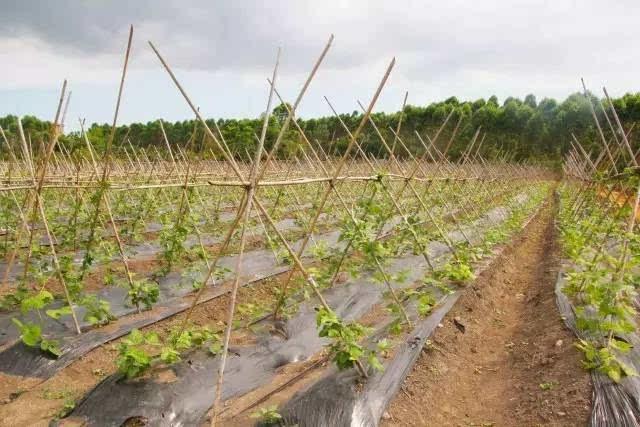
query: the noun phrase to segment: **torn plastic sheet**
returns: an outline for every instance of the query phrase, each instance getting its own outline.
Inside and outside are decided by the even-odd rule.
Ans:
[[[80,420],[88,425],[119,426],[128,420],[144,419],[147,425],[198,425],[203,422],[212,402],[212,393],[217,374],[218,358],[207,355],[205,351],[193,351],[182,362],[166,367],[175,374],[176,380],[168,383],[160,381],[153,377],[126,381],[118,373],[110,376],[88,393],[71,414],[71,418]],[[260,334],[254,346],[230,348],[231,357],[227,361],[222,396],[223,400],[244,394],[272,380],[280,367],[290,363],[306,360],[321,350],[328,341],[317,336],[315,302],[306,302],[301,305],[293,318],[285,322],[284,327],[288,339],[284,340],[280,335]],[[369,273],[361,277],[327,290],[323,295],[335,312],[347,321],[358,319],[371,310],[373,306],[382,300],[383,289],[376,285]],[[394,283],[394,287],[399,289],[421,279],[428,270],[425,259],[420,255],[411,255],[391,260],[387,271],[392,274],[402,271],[409,272],[406,284]],[[483,230],[506,219],[506,210],[498,207],[476,222],[476,227]],[[440,242],[432,242],[429,246],[429,253],[436,266],[448,261],[448,248]],[[435,287],[431,290],[437,299],[445,298],[441,290]],[[467,235],[476,242],[481,236],[473,234],[470,226]],[[451,233],[450,238],[461,239]]]

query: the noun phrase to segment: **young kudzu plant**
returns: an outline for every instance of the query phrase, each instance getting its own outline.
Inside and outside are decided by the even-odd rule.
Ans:
[[[109,183],[102,180],[99,184],[99,188],[89,197],[89,204],[93,206],[93,209],[90,214],[91,216],[88,237],[82,264],[80,277],[84,279],[84,276],[90,269],[95,259],[94,248],[96,241],[106,241],[106,239],[100,239],[103,230],[98,230],[100,215],[100,209],[104,195],[109,187]]]
[[[272,250],[276,255],[276,257],[282,264],[289,265],[293,264],[293,260],[291,257],[289,252],[279,240],[280,239],[268,239],[266,244],[268,248]]]
[[[619,382],[624,376],[637,376],[638,374],[632,367],[622,362],[614,351],[624,354],[628,353],[631,349],[631,344],[624,341],[614,339],[604,347],[597,347],[594,343],[584,340],[580,340],[575,346],[582,351],[585,357],[582,363],[585,369],[590,370],[595,370],[606,375],[615,382]]]
[[[129,287],[127,298],[128,302],[133,306],[135,306],[138,312],[142,311],[140,305],[143,304],[146,310],[150,310],[154,304],[158,301],[160,292],[158,284],[145,278],[140,280],[133,280],[132,286]]]
[[[198,291],[203,285],[203,279],[202,274],[206,267],[201,264],[194,263],[185,268],[184,275],[187,279],[191,286],[193,291]],[[213,281],[217,284],[221,283],[228,275],[231,271],[228,267],[216,266],[215,270],[213,271],[212,276]]]
[[[402,329],[403,322],[405,321],[401,306],[392,297],[389,291],[384,291],[383,296],[388,302],[386,307],[387,311],[393,315],[396,319],[393,328],[394,332],[399,333]],[[402,284],[407,282],[409,272],[408,270],[404,270],[392,275],[388,273],[383,274],[379,271],[373,272],[372,279],[379,284],[383,284],[387,280],[392,283]],[[402,303],[404,295],[408,295],[405,293],[406,289],[401,291],[399,298],[399,302]]]
[[[205,327],[195,327],[183,331],[173,330],[164,342],[156,332],[143,333],[137,329],[132,330],[128,336],[121,341],[117,348],[118,354],[116,362],[119,372],[129,379],[142,375],[158,364],[173,364],[181,360],[181,352],[197,347],[207,345],[209,352],[214,355],[219,353],[222,348],[220,333],[215,333]]]
[[[430,313],[437,302],[431,291],[419,288],[417,289],[405,289],[402,293],[402,301],[415,300],[417,303],[417,308],[419,316],[426,316]]]
[[[253,303],[246,303],[237,305],[237,311],[241,318],[245,319],[244,326],[248,326],[268,313],[270,308],[267,304]],[[238,327],[242,326],[243,321],[242,323],[239,319],[234,321],[234,326]]]
[[[14,292],[6,294],[0,298],[0,312],[4,310],[9,311],[13,309],[21,304],[23,300],[29,296],[29,288],[25,285],[23,281],[19,281]]]
[[[316,321],[320,337],[328,338],[332,341],[328,346],[329,352],[332,356],[335,363],[339,370],[352,368],[364,355],[366,350],[358,343],[367,333],[368,329],[356,322],[346,323],[333,312],[323,307],[317,309]]]
[[[398,256],[410,249],[412,253],[417,255],[423,252],[424,248],[428,248],[430,242],[435,239],[435,235],[432,229],[424,225],[424,221],[417,215],[407,215],[406,221],[401,221],[395,226],[395,230],[392,236],[387,239],[387,244],[394,255]]]
[[[376,350],[367,350],[359,342],[372,330],[356,322],[352,322],[346,323],[333,312],[323,307],[317,309],[316,321],[319,331],[319,337],[328,338],[332,341],[327,347],[334,362],[339,370],[343,370],[353,368],[362,358],[366,357],[370,367],[376,370],[382,370],[383,366],[379,361]],[[377,351],[383,351],[382,347],[377,347]],[[384,347],[385,343],[381,345]]]
[[[59,344],[56,340],[51,340],[47,339],[42,336],[42,330],[40,325],[31,323],[24,324],[16,318],[12,318],[13,322],[20,331],[20,338],[24,344],[30,347],[39,347],[44,352],[56,358],[62,354],[62,350],[60,349]]]
[[[94,326],[103,326],[116,319],[111,312],[109,302],[98,298],[96,295],[86,294],[80,299],[79,304],[85,308],[85,314],[83,320]]]
[[[315,261],[313,266],[308,267],[308,271],[314,278],[319,289],[327,289],[333,285],[332,281],[341,255],[327,244],[325,240],[319,240],[311,247],[310,252]],[[278,317],[289,318],[297,311],[299,302],[295,294],[301,294],[303,300],[309,300],[311,297],[305,279],[301,276],[291,278],[291,285],[286,291],[278,287],[273,287],[272,292],[275,299],[274,312],[278,312]],[[286,259],[290,259],[289,251],[283,249],[286,254]],[[280,255],[278,259],[283,259]]]
[[[161,270],[161,275],[166,275],[171,269],[173,265],[179,261],[186,251],[185,242],[188,233],[188,229],[186,225],[182,223],[174,224],[166,215],[163,220],[163,226],[158,237],[163,249],[162,258],[165,263]]]
[[[559,215],[563,248],[577,266],[566,274],[566,283],[562,291],[574,300],[575,305],[576,323],[578,329],[585,332],[588,338],[580,340],[576,345],[584,354],[583,366],[590,370],[596,370],[610,377],[613,381],[618,382],[624,377],[637,375],[634,369],[622,362],[619,356],[626,354],[631,350],[631,345],[621,337],[633,332],[637,329],[634,320],[636,316],[634,301],[636,290],[633,274],[616,274],[622,267],[617,259],[604,253],[598,260],[591,254],[598,246],[606,243],[605,239],[608,234],[610,239],[622,239],[626,234],[622,227],[609,220],[600,222],[596,219],[605,213],[595,207],[599,206],[595,200],[589,211],[585,211],[585,217],[580,221],[575,221],[569,207],[570,196],[566,190],[561,193],[562,209]],[[592,242],[590,246],[580,247],[586,242],[582,235],[591,235],[601,240]],[[635,257],[631,257],[626,267],[632,268],[637,265]],[[634,239],[638,236],[627,236]]]
[[[36,237],[31,243],[29,251],[30,255],[29,259],[30,261],[26,267],[22,275],[22,279],[26,281],[31,273],[37,276],[53,275],[52,266],[50,260],[44,253],[45,250],[43,244],[42,246]]]
[[[277,312],[277,319],[289,319],[297,312],[301,299],[307,301],[311,299],[311,295],[309,291],[306,279],[302,276],[294,277],[291,280],[290,285],[286,290],[278,286],[271,287],[271,292],[275,301],[274,307],[271,311]],[[319,271],[312,267],[309,267],[308,272],[313,275],[315,280],[315,274]],[[325,285],[326,282],[322,282],[317,281],[319,288]]]
[[[279,425],[282,419],[282,417],[278,411],[278,405],[274,405],[270,406],[261,408],[255,412],[250,415],[251,418],[259,420],[263,424],[267,426],[275,425]]]
[[[145,230],[147,218],[152,218],[156,208],[157,208],[157,203],[152,191],[145,191],[141,199],[138,199],[138,205],[134,210],[135,213],[131,221],[120,230],[123,237],[127,239],[130,245],[131,244],[142,239],[142,234]]]
[[[85,321],[94,326],[103,326],[115,319],[110,310],[110,306],[109,301],[103,300],[92,294],[83,292],[83,286],[80,272],[76,272],[73,264],[73,260],[71,256],[65,255],[60,258],[61,270],[72,301],[85,308],[84,322]],[[70,309],[68,312],[60,313],[59,316],[66,315],[71,315]]]
[[[68,219],[60,227],[52,230],[54,235],[56,235],[61,248],[69,248],[76,252],[78,243],[78,234],[79,225],[83,219],[82,216],[84,205],[82,198],[73,198],[70,207],[71,211]]]
[[[104,325],[115,318],[111,314],[108,302],[100,299],[94,295],[82,293],[82,288],[77,278],[69,270],[70,262],[62,263],[63,274],[66,278],[72,300],[85,308],[84,320],[92,325]],[[54,301],[54,296],[44,288],[49,276],[43,276],[39,279],[41,291],[31,295],[27,290],[21,291],[19,303],[21,312],[25,314],[34,309],[42,319],[41,311],[45,310],[46,315],[56,320],[62,317],[71,315],[71,307],[64,305],[59,308],[44,309]],[[40,325],[31,323],[23,323],[18,319],[13,318],[13,322],[20,331],[22,340],[26,345],[33,347],[38,345],[44,351],[55,357],[61,355],[57,341],[42,338],[42,329]]]
[[[6,255],[13,249],[14,244],[10,241],[9,237],[15,234],[16,229],[19,227],[18,216],[15,210],[16,203],[11,198],[0,194],[0,226],[4,232],[4,236],[2,240],[2,245],[0,248],[0,255],[4,257]]]
[[[29,322],[24,323],[17,318],[12,318],[12,321],[21,333],[20,338],[24,344],[30,347],[36,347],[48,354],[56,358],[61,355],[61,350],[57,341],[48,339],[43,337],[41,325]],[[53,301],[53,295],[46,290],[42,290],[36,294],[25,298],[21,302],[21,312],[25,314],[33,310],[37,311],[38,315],[41,317],[40,311]],[[70,309],[68,306],[57,310],[47,310],[46,314],[55,317],[59,313],[68,311],[70,314]]]
[[[354,221],[345,221],[340,234],[339,241],[350,242],[353,249],[359,251],[363,257],[362,263],[363,269],[375,270],[377,266],[377,262],[382,263],[391,255],[389,250],[382,241],[376,239],[376,233],[378,228],[376,223],[365,218],[364,219],[354,218]]]
[[[471,267],[467,262],[459,259],[447,263],[440,269],[433,273],[438,279],[445,280],[458,285],[461,285],[468,281],[476,279]]]

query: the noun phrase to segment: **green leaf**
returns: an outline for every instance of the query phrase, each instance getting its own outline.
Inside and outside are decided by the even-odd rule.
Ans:
[[[137,329],[133,329],[125,340],[128,345],[138,345],[142,344],[145,340],[145,338],[141,331]]]
[[[41,350],[42,350],[56,357],[56,358],[60,356],[61,356],[62,352],[57,341],[53,340],[42,339],[40,346]]]
[[[45,312],[48,316],[54,319],[59,319],[63,316],[70,315],[72,314],[72,310],[70,306],[67,305],[62,307],[58,309],[50,309]]]
[[[617,383],[619,382],[621,378],[621,374],[620,369],[612,366],[606,370],[606,374],[615,382]]]
[[[28,324],[24,324],[17,319],[16,318],[12,318],[13,323],[17,326],[21,334],[21,339],[25,345],[32,347],[37,346],[40,341],[41,337],[41,329],[40,325],[27,323]]]
[[[160,339],[157,333],[153,332],[150,332],[144,335],[144,342],[149,345],[161,345]]]
[[[622,362],[619,362],[620,367],[625,376],[638,376],[638,372],[632,367]]]
[[[223,347],[221,342],[217,341],[210,344],[210,346],[208,348],[209,352],[214,355],[216,355],[220,353],[222,351]]]
[[[160,358],[164,363],[168,364],[172,364],[178,362],[180,359],[180,354],[178,351],[171,347],[163,347],[162,352],[161,350]]]
[[[368,359],[369,365],[375,370],[380,372],[384,370],[384,367],[380,362],[376,355],[372,352],[369,356]]]
[[[43,308],[48,304],[53,301],[53,295],[49,292],[45,290],[41,290],[40,292],[30,297],[24,299],[21,304],[21,309],[22,313],[26,313],[32,310],[39,310]]]
[[[391,347],[391,345],[387,339],[386,338],[379,341],[378,340],[377,346],[378,350],[383,351],[388,351]]]

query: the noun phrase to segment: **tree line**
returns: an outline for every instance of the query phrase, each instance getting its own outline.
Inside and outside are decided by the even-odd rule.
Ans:
[[[607,139],[613,137],[608,122],[615,123],[608,101],[589,94],[590,100],[583,94],[574,93],[561,102],[547,97],[538,102],[534,95],[527,95],[524,100],[508,96],[501,105],[495,96],[474,101],[459,101],[455,96],[426,106],[407,105],[404,110],[392,113],[373,113],[372,118],[390,146],[394,142],[394,131],[402,120],[400,138],[413,153],[424,153],[424,146],[416,134],[433,136],[448,115],[453,112],[437,143],[440,148],[445,146],[460,119],[460,126],[448,154],[454,159],[462,154],[479,128],[482,141],[481,151],[488,157],[508,153],[516,160],[533,159],[550,162],[558,162],[562,154],[569,150],[572,134],[582,143],[586,150],[600,151],[600,136],[594,121],[589,101],[594,108]],[[151,156],[166,153],[167,148],[160,121],[117,126],[113,148],[124,155],[124,150],[144,148]],[[253,153],[263,120],[259,118],[207,120],[207,124],[217,136],[216,125],[235,157],[246,158]],[[162,122],[166,137],[172,147],[203,156],[220,157],[215,144],[206,134],[202,125],[194,119],[174,122]],[[298,125],[319,151],[318,145],[328,154],[341,155],[348,145],[348,135],[335,115],[316,118],[298,118]],[[629,93],[612,101],[619,117],[627,131],[640,117],[640,93]],[[22,123],[25,133],[29,138],[32,150],[37,151],[51,135],[51,123],[32,116],[23,116]],[[378,156],[388,156],[374,128],[368,124],[364,129],[360,139],[363,151]],[[297,152],[305,144],[295,126],[291,123],[280,145],[278,155],[285,157]],[[87,136],[98,153],[104,150],[111,131],[111,125],[94,123],[86,129]],[[275,108],[269,123],[266,144],[267,150],[272,146],[287,115],[287,107],[282,104]],[[18,136],[17,117],[10,115],[0,118],[0,125],[13,149],[21,152]],[[59,140],[69,153],[82,154],[87,149],[80,131],[66,132]],[[362,118],[362,112],[354,111],[339,116],[349,129],[354,130]],[[395,154],[403,156],[407,153],[396,143]],[[629,139],[638,147],[637,132],[632,132]],[[7,144],[2,143],[1,156],[8,158]]]

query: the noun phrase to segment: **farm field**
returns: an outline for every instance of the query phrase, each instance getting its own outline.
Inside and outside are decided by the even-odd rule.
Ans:
[[[214,149],[196,150],[190,141],[170,140],[160,119],[162,146],[150,149],[115,134],[134,28],[130,30],[113,121],[105,143],[97,144],[82,123],[75,151],[65,147],[61,125],[69,98],[65,81],[47,137],[34,141],[17,116],[7,133],[1,126],[0,193],[0,426],[225,426],[266,425],[330,426],[461,425],[640,425],[640,338],[637,332],[640,265],[640,186],[639,149],[606,93],[596,113],[592,97],[585,97],[599,131],[589,142],[574,138],[555,169],[551,163],[517,159],[512,150],[486,147],[483,127],[474,127],[471,139],[462,138],[462,129],[473,125],[460,109],[450,108],[437,126],[412,130],[410,144],[403,128],[404,106],[391,128],[383,130],[374,111],[396,61],[390,61],[369,101],[346,122],[327,100],[343,139],[325,142],[310,138],[294,113],[332,43],[333,36],[318,57],[293,105],[284,102],[277,91],[280,51],[270,78],[267,105],[249,149],[241,150],[213,121],[205,120],[154,43],[149,47],[195,117],[194,128]],[[365,147],[376,143],[378,155]]]

